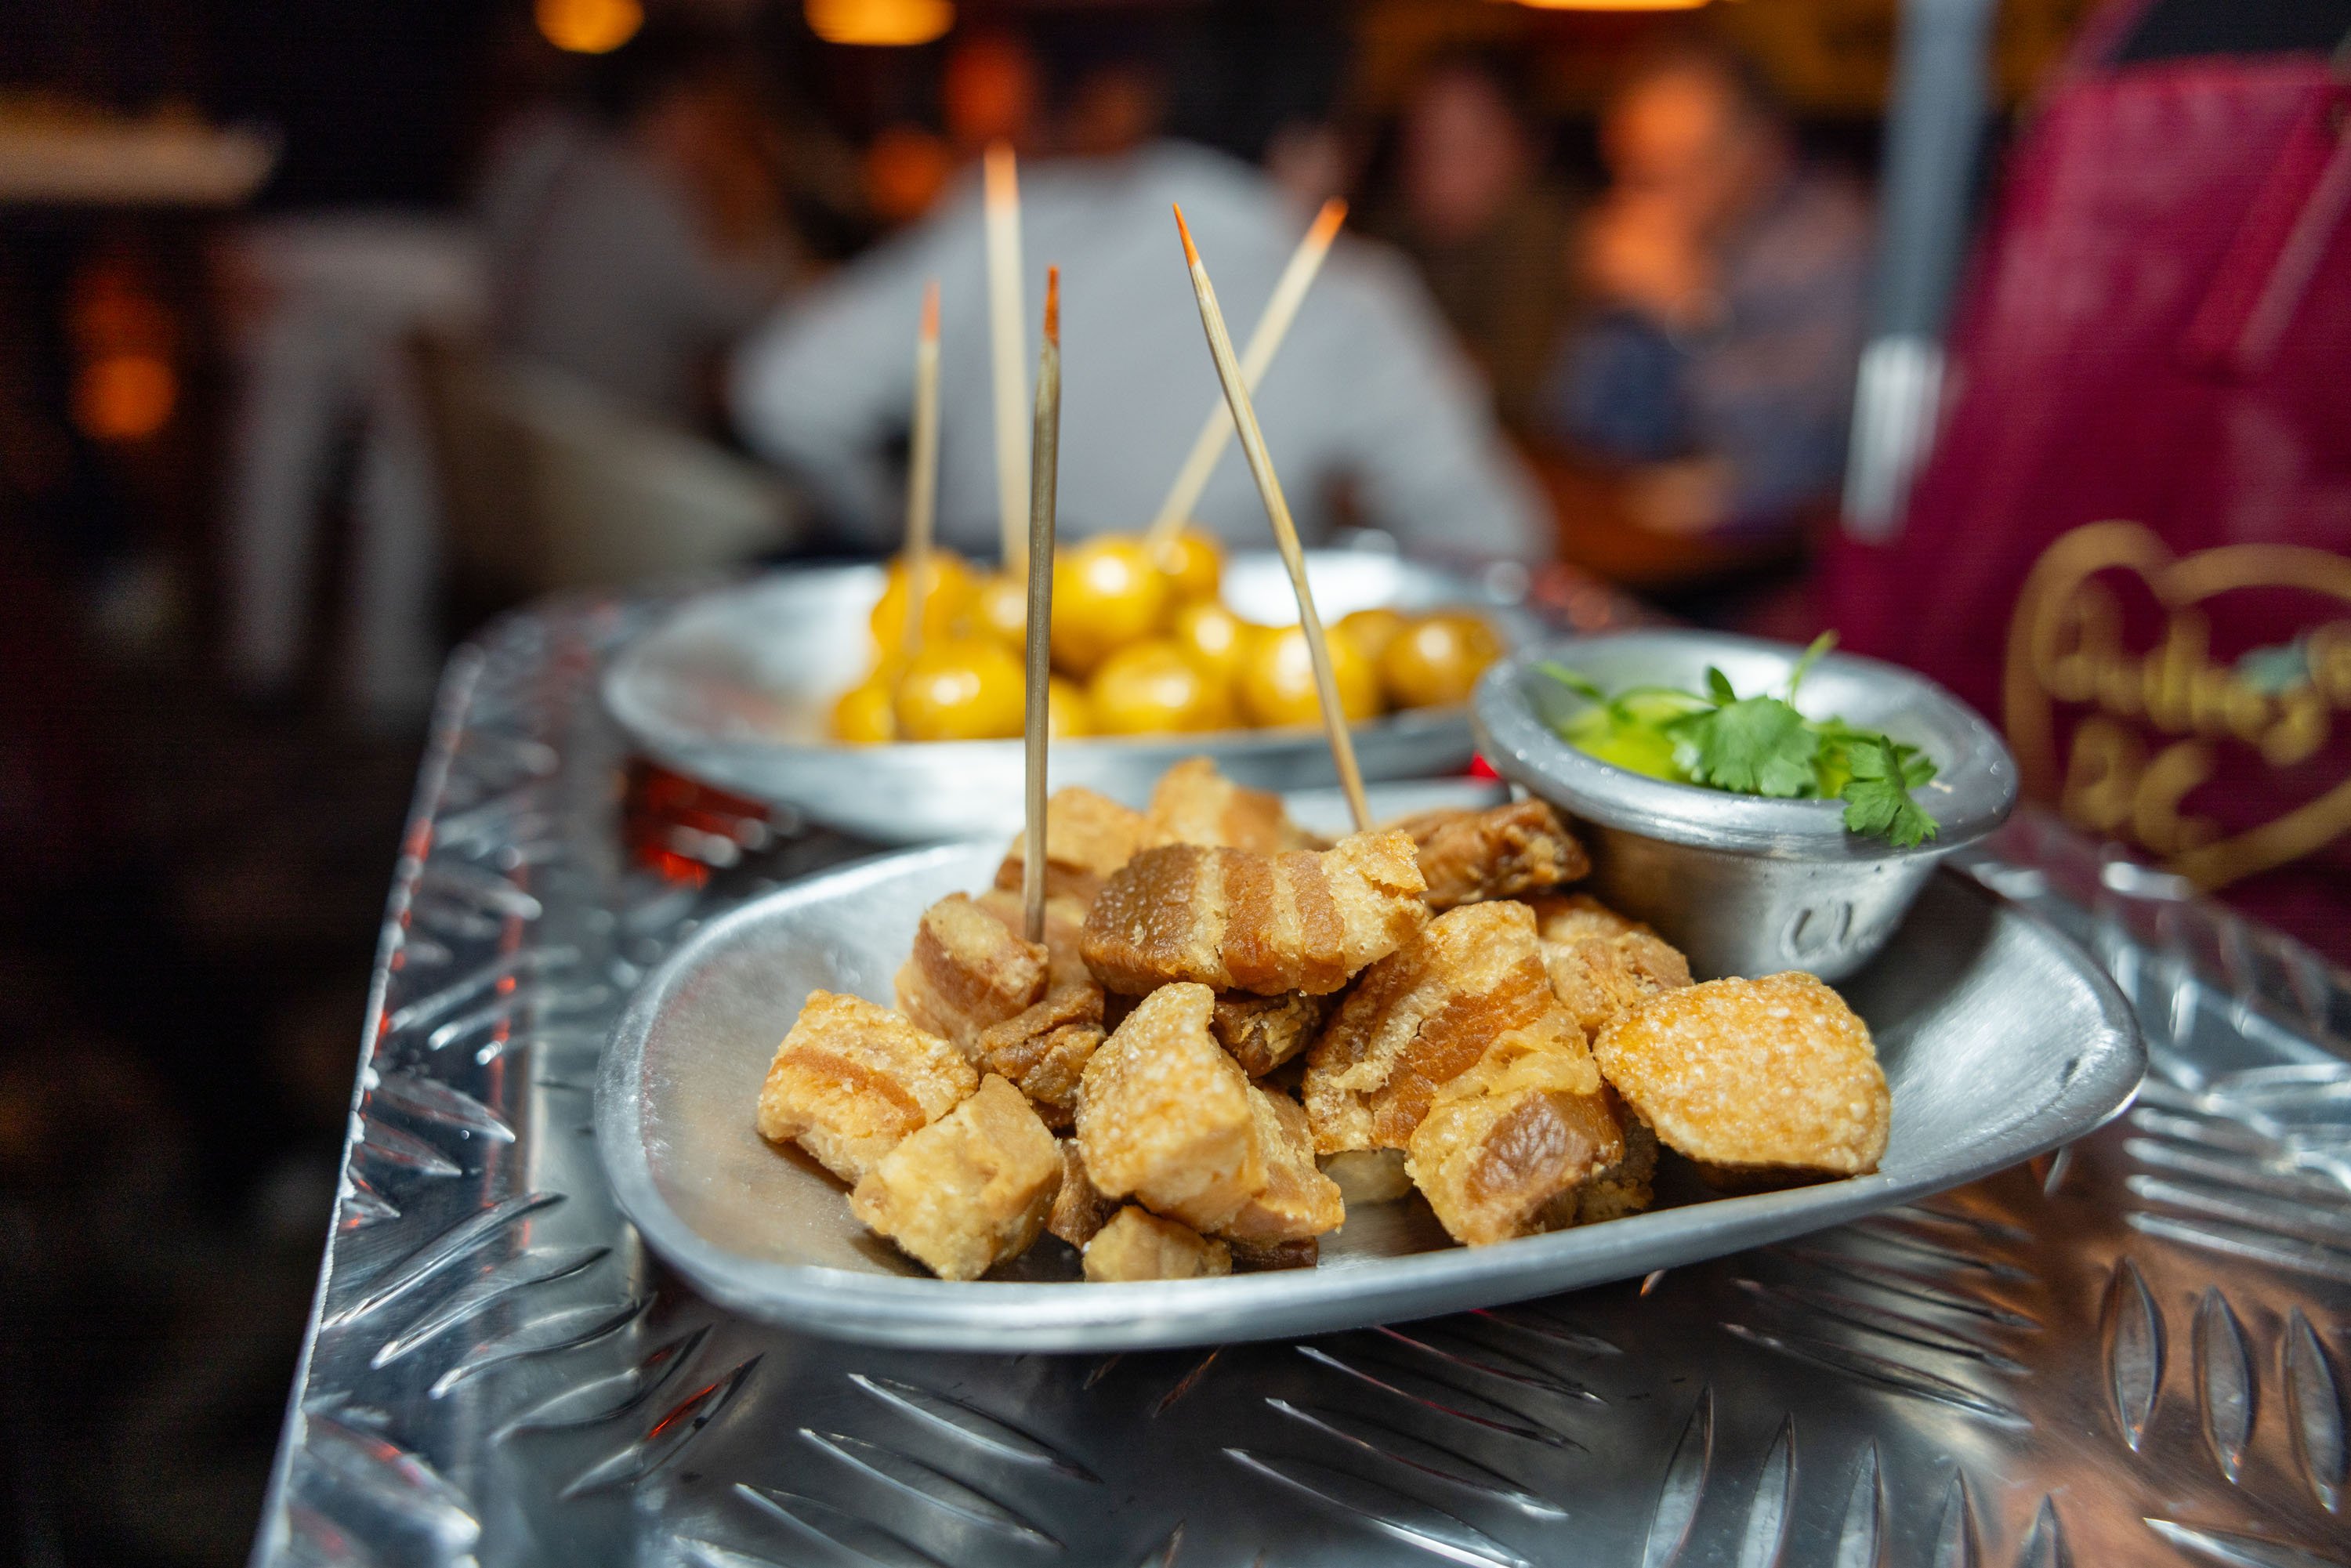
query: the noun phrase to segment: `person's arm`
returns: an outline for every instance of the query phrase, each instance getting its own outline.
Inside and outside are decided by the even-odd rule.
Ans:
[[[1416,278],[1392,258],[1350,243],[1351,255],[1334,256],[1327,278],[1333,304],[1348,313],[1343,373],[1333,392],[1347,401],[1347,416],[1339,422],[1343,459],[1358,479],[1366,520],[1418,553],[1460,558],[1541,559],[1554,552],[1551,517],[1534,482],[1500,434],[1485,391],[1440,323]]]
[[[913,344],[920,315],[923,266],[908,246],[872,256],[814,289],[744,341],[732,362],[730,401],[737,424],[748,444],[805,482],[848,542],[880,549],[895,540],[903,497],[883,451],[904,424],[912,401]]]

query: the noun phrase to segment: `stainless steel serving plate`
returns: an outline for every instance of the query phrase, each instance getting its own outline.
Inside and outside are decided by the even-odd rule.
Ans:
[[[1606,903],[1652,925],[1687,954],[1698,978],[1805,969],[1834,982],[1865,966],[1891,937],[1940,859],[1996,830],[2016,802],[2017,765],[1995,729],[1927,677],[1880,661],[1836,653],[1821,660],[1802,684],[1798,705],[1811,717],[1838,716],[1921,748],[1938,774],[1913,796],[1938,823],[1938,836],[1908,850],[1845,831],[1841,800],[1766,799],[1650,778],[1593,757],[1562,739],[1559,729],[1590,703],[1541,668],[1556,662],[1613,694],[1638,685],[1702,690],[1709,665],[1722,669],[1740,694],[1781,691],[1801,651],[1786,644],[1694,629],[1644,629],[1524,649],[1486,672],[1472,700],[1478,746],[1495,769],[1566,812],[1593,857],[1590,889]]]
[[[1452,1247],[1420,1198],[1359,1207],[1324,1244],[1319,1269],[1183,1282],[1075,1285],[1075,1253],[1048,1237],[998,1279],[962,1284],[931,1279],[851,1218],[839,1184],[811,1162],[767,1145],[754,1130],[754,1102],[774,1050],[811,988],[886,998],[922,909],[950,892],[986,884],[1001,853],[992,842],[905,852],[821,876],[756,901],[700,931],[644,982],[605,1051],[597,1092],[596,1140],[619,1203],[650,1244],[712,1299],[749,1315],[839,1339],[945,1350],[1073,1352],[1133,1349],[1313,1333],[1494,1304],[1645,1273],[1815,1229],[1981,1176],[2086,1133],[2124,1106],[2142,1076],[2145,1056],[2127,1005],[2080,949],[2040,922],[1954,874],[1936,878],[1881,957],[1843,988],[1875,1033],[1896,1106],[1891,1144],[1877,1175],[1778,1193],[1708,1201],[1683,1175],[1660,1181],[1660,1208],[1633,1218],[1475,1249]]]
[[[828,742],[826,730],[832,701],[866,675],[872,643],[867,622],[884,580],[878,566],[789,570],[699,595],[681,606],[613,659],[602,685],[608,709],[642,747],[668,766],[722,788],[793,807],[816,821],[882,843],[905,843],[1016,831],[1022,814],[1022,748],[1017,740],[848,747]],[[1295,728],[1146,739],[1102,739],[1056,744],[1050,763],[1054,786],[1079,784],[1139,806],[1168,764],[1206,752],[1230,778],[1257,788],[1289,789],[1329,784],[1336,779],[1320,730]],[[1325,621],[1382,604],[1408,610],[1462,604],[1484,612],[1513,646],[1541,639],[1541,623],[1482,583],[1372,551],[1310,551],[1308,574]],[[1467,710],[1461,706],[1402,712],[1354,728],[1358,761],[1367,780],[1427,777],[1463,767],[1473,753]],[[1276,554],[1238,553],[1226,563],[1224,598],[1243,618],[1267,625],[1296,622],[1289,581]]]

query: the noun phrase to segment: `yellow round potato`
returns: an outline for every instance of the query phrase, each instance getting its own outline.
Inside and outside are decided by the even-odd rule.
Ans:
[[[845,692],[837,701],[831,716],[831,731],[835,740],[852,745],[889,744],[897,738],[893,684],[879,672],[865,682]]]
[[[1229,686],[1236,681],[1257,639],[1265,634],[1265,630],[1243,622],[1217,600],[1187,602],[1176,610],[1170,625],[1169,637],[1186,655]]]
[[[991,638],[1017,650],[1025,646],[1027,585],[1024,579],[1006,572],[984,574],[976,580],[956,628],[959,634]]]
[[[1222,544],[1215,537],[1196,528],[1185,528],[1168,544],[1157,562],[1168,579],[1172,594],[1177,601],[1214,601],[1220,588],[1224,554]]]
[[[1389,700],[1400,708],[1444,706],[1466,702],[1480,674],[1501,655],[1501,642],[1490,624],[1479,615],[1458,612],[1435,613],[1412,620],[1388,643],[1379,660],[1379,674]]]
[[[1353,612],[1342,619],[1334,629],[1336,633],[1352,641],[1365,658],[1376,663],[1390,643],[1405,624],[1405,616],[1392,608],[1377,607]]]
[[[949,551],[933,550],[929,557],[929,589],[922,620],[922,635],[925,641],[951,636],[957,621],[962,618],[974,591],[973,575],[966,562]],[[869,624],[877,643],[885,653],[894,656],[902,645],[908,595],[906,559],[902,556],[891,560],[883,592],[870,615]]]
[[[1055,675],[1049,678],[1048,712],[1049,736],[1055,740],[1081,738],[1097,733],[1092,704],[1083,687],[1063,676]]]
[[[1257,639],[1241,672],[1238,691],[1243,714],[1251,724],[1263,727],[1321,723],[1322,713],[1306,639],[1301,629],[1294,626],[1269,632]],[[1327,638],[1341,708],[1350,723],[1376,716],[1382,710],[1380,682],[1374,666],[1344,637]]]
[[[1151,561],[1141,540],[1124,536],[1106,536],[1087,541],[1061,553],[1055,562],[1051,642],[1054,664],[1069,674],[1083,680],[1112,653],[1158,632],[1164,622],[1170,595],[1170,579]]]
[[[946,639],[925,646],[909,664],[897,687],[895,712],[899,738],[913,741],[963,740],[1017,737],[1023,732],[1024,681],[1022,666],[1001,644],[979,638]]]
[[[1194,733],[1232,727],[1234,716],[1227,686],[1166,639],[1152,639],[1126,645],[1104,660],[1087,690],[1097,731],[1108,735],[1137,735],[1175,732]]]

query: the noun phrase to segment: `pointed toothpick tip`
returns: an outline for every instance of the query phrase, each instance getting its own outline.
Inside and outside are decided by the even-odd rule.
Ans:
[[[1059,346],[1060,337],[1059,266],[1050,266],[1049,270],[1043,318],[1043,333],[1046,340]]]
[[[1175,204],[1174,212],[1188,265],[1197,267],[1200,263],[1200,258],[1179,204]]]
[[[939,281],[935,277],[926,281],[925,292],[920,334],[923,340],[934,342],[937,340],[939,320]]]
[[[1349,210],[1348,204],[1344,198],[1334,197],[1328,200],[1320,210],[1311,232],[1318,243],[1328,243],[1343,225]]]

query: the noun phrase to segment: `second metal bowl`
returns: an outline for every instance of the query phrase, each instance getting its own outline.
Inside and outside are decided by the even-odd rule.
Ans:
[[[1497,770],[1571,815],[1585,836],[1596,867],[1588,887],[1605,903],[1651,925],[1687,953],[1698,978],[1803,969],[1832,982],[1859,969],[1891,936],[1939,858],[1995,829],[2015,803],[2018,769],[2001,737],[1979,716],[1928,679],[1877,660],[1831,653],[1803,681],[1798,706],[1812,717],[1836,716],[1924,750],[1938,774],[1914,796],[1938,824],[1938,836],[1907,851],[1845,830],[1841,801],[1767,799],[1661,780],[1604,762],[1562,739],[1559,727],[1588,706],[1587,699],[1540,670],[1545,662],[1566,665],[1611,693],[1638,684],[1703,689],[1707,667],[1719,666],[1743,695],[1781,689],[1802,650],[1760,640],[1694,630],[1651,630],[1586,638],[1518,653],[1486,672],[1472,702],[1479,748]]]

